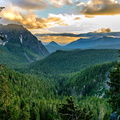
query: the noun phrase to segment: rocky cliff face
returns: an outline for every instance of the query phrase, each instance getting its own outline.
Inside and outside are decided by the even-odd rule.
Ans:
[[[21,51],[28,60],[28,58],[33,59],[34,57],[34,61],[36,59],[43,58],[49,55],[49,52],[48,51],[41,42],[42,41],[38,41],[38,39],[33,35],[25,28],[22,25],[11,24],[4,26],[5,25],[0,25],[0,32],[2,33],[4,40],[0,40],[0,45],[4,46],[5,47],[11,51],[11,52],[15,52],[16,54],[16,52],[21,53]]]

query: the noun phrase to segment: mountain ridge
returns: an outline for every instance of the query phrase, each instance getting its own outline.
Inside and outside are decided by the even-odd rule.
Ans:
[[[99,38],[93,38],[95,37],[86,39],[81,38],[66,45],[65,47],[70,48],[79,49],[77,48],[81,49],[85,49],[94,48],[94,47],[102,45],[102,46],[111,45],[120,44],[120,38],[116,38],[104,36]]]
[[[14,58],[18,58],[17,62],[18,61],[20,60],[20,62],[25,61],[29,63],[29,62],[33,62],[34,61],[39,60],[49,55],[49,53],[47,49],[45,47],[41,42],[42,41],[38,41],[38,39],[29,31],[21,25],[14,24],[2,25],[0,23],[0,32],[2,33],[3,39],[4,40],[0,40],[0,49],[2,52],[2,56],[0,61],[3,62],[5,60],[9,58],[8,62],[9,61],[11,61],[9,57],[7,58],[7,51],[10,55],[8,56],[14,56]]]
[[[47,49],[51,52],[55,52],[57,50],[66,50],[81,49],[95,49],[93,48],[97,49],[97,47],[99,48],[98,46],[103,46],[100,48],[106,49],[119,49],[119,46],[116,44],[120,44],[120,32],[112,32],[104,33],[100,33],[88,32],[90,33],[78,34],[71,34],[67,33],[57,34],[36,34],[36,36],[41,36],[43,37],[47,35],[52,36],[56,36],[56,37],[61,36],[77,37],[75,38],[78,39],[71,42],[64,46],[59,47],[57,46],[58,47],[54,46],[55,47],[51,46],[46,46]],[[111,48],[109,47],[106,46],[111,46]],[[64,40],[64,37],[63,38],[62,40]],[[51,36],[51,40],[52,40],[52,38]]]
[[[110,62],[118,60],[117,56],[117,50],[103,49],[102,50],[98,49],[91,49],[83,50],[75,49],[77,50],[67,51],[57,50],[57,51],[51,54],[47,57],[39,61],[37,61],[29,65],[29,69],[33,72],[34,70],[37,74],[38,72],[38,71],[43,73],[43,72],[47,74],[55,74],[57,72],[59,74],[75,72],[87,67],[91,65],[104,63],[105,62]]]

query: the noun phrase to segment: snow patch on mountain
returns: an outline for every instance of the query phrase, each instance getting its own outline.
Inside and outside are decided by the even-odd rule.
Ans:
[[[7,44],[5,43],[8,43],[8,41],[4,42],[3,41],[3,46]]]
[[[21,34],[19,38],[21,43],[23,42],[23,36]]]
[[[6,34],[5,36],[7,38],[8,38]]]
[[[0,45],[1,45],[5,46],[7,42],[8,44],[8,41],[5,42],[1,41],[0,41]]]

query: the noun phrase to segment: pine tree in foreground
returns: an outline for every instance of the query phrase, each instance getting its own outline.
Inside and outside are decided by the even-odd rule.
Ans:
[[[87,111],[85,108],[81,109],[76,106],[75,105],[73,100],[71,96],[70,98],[66,99],[67,103],[61,104],[60,105],[58,109],[58,113],[59,112],[62,119],[63,120],[91,120],[92,118],[92,112],[91,111]]]

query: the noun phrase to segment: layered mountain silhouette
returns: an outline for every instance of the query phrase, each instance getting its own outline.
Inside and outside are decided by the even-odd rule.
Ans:
[[[76,48],[82,49],[97,48],[99,46],[100,47],[101,45],[101,49],[104,48],[108,48],[104,46],[111,46],[111,50],[113,47],[114,46],[120,44],[120,38],[108,37],[104,36],[99,38],[91,37],[93,38],[83,39],[84,38],[79,39],[76,41],[74,41],[67,45],[65,47],[73,49],[78,49]],[[116,49],[120,49],[118,48],[116,47]]]
[[[70,43],[65,46],[60,46],[56,43],[52,42],[45,47],[51,52],[55,52],[57,50],[66,50],[81,49],[119,49],[120,47],[120,32],[116,32],[102,33],[97,33],[89,32],[91,33],[80,34],[74,35],[76,34],[64,34],[66,33],[61,34],[57,35],[59,34],[50,34],[48,35],[55,36],[61,36],[80,37],[79,39]],[[42,36],[45,36],[46,34],[43,35],[42,33]],[[37,34],[37,36],[41,36],[39,35]],[[81,37],[85,37],[83,38],[81,38]],[[64,39],[63,40],[64,42]]]

